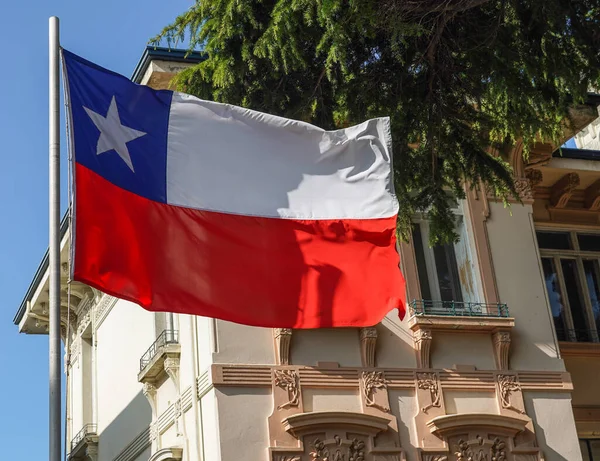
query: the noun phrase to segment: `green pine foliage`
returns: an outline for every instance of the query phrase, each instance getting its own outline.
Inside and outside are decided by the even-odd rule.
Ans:
[[[505,201],[515,193],[511,170],[504,155],[491,155],[490,146],[502,154],[521,138],[526,146],[538,139],[559,141],[571,106],[583,103],[589,88],[598,85],[600,73],[600,0],[200,0],[150,41],[155,45],[167,41],[170,46],[187,39],[191,49],[203,49],[208,59],[176,76],[177,88],[205,99],[238,105],[312,123],[329,130],[361,122],[372,117],[391,116],[396,190],[400,203],[398,229],[401,239],[410,237],[411,217],[417,212],[426,212],[431,222],[431,244],[456,240],[451,207],[455,200],[464,196],[464,185],[482,183]]]

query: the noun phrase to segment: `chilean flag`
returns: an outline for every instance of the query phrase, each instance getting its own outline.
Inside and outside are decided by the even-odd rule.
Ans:
[[[398,204],[393,189],[390,127],[389,118],[373,119],[345,129],[326,131],[313,125],[229,105],[201,100],[183,93],[150,89],[63,50],[70,128],[74,185],[73,278],[109,294],[138,304],[147,310],[175,312],[211,317],[253,326],[288,328],[357,327],[376,325],[392,309],[397,308],[402,318],[405,310],[405,283],[400,271],[395,232]]]

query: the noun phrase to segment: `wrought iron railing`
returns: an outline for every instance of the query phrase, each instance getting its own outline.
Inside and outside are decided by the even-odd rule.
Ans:
[[[87,435],[97,435],[97,424],[86,424],[74,437],[71,442],[71,452]]]
[[[413,300],[409,305],[411,315],[418,316],[430,315],[443,316],[489,317],[509,317],[509,310],[507,305],[499,303],[495,304],[467,302],[445,301],[417,300]]]
[[[574,342],[579,342],[596,343],[600,342],[600,340],[598,332],[594,330],[580,329],[556,329],[557,337],[559,341]]]
[[[164,330],[157,338],[154,342],[142,356],[140,360],[140,371],[144,369],[152,360],[156,355],[161,348],[169,344],[179,344],[178,334],[178,330]]]

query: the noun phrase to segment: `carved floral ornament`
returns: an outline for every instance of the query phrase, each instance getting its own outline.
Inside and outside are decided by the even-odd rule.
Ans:
[[[278,406],[278,409],[286,409],[292,407],[298,407],[300,394],[299,387],[299,377],[296,370],[286,369],[288,370],[274,370],[275,380],[275,385],[287,391],[288,397],[288,401]]]
[[[458,451],[455,453],[457,461],[506,461],[506,446],[505,442],[496,437],[490,447],[482,437],[478,436],[475,441],[466,442],[462,438],[458,442]]]
[[[429,390],[431,399],[431,403],[421,408],[421,410],[425,413],[431,408],[437,408],[441,407],[441,396],[439,391],[439,387],[437,375],[434,373],[417,373],[417,384],[419,389]]]
[[[328,446],[318,438],[313,441],[312,446],[312,450],[310,453],[310,459],[316,461],[364,461],[364,454],[365,442],[354,438],[349,444],[344,442],[340,436],[336,435],[334,437],[335,444],[332,446]]]
[[[513,392],[520,392],[521,388],[516,376],[514,375],[497,375],[498,382],[500,398],[503,409],[509,409],[515,411],[524,415],[524,411],[513,406],[511,402],[511,396]]]
[[[390,412],[390,408],[386,406],[378,404],[375,400],[374,395],[377,389],[387,389],[388,381],[384,377],[382,372],[372,371],[370,372],[363,372],[361,376],[363,387],[363,392],[366,406],[377,408],[385,412]]]

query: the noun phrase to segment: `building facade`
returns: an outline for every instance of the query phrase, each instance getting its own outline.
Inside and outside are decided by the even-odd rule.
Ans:
[[[302,330],[254,328],[208,318],[150,312],[75,282],[67,289],[69,230],[66,219],[62,225],[63,287],[62,315],[65,356],[68,454],[70,460],[115,461],[452,461],[456,460],[561,461],[600,460],[600,253],[600,152],[589,150],[565,150],[561,155],[553,144],[535,144],[527,164],[523,164],[520,145],[504,153],[513,165],[521,201],[508,208],[480,188],[471,188],[455,208],[458,243],[429,248],[427,221],[416,215],[412,241],[399,245],[409,301],[407,316],[402,322],[393,311],[375,327]],[[48,271],[45,257],[14,319],[21,333],[46,335],[48,331]],[[174,74],[202,57],[158,49],[147,49],[132,79],[157,88],[165,88]],[[565,139],[582,130],[598,117],[597,102],[592,97],[589,104],[573,110],[576,131],[565,132]]]

